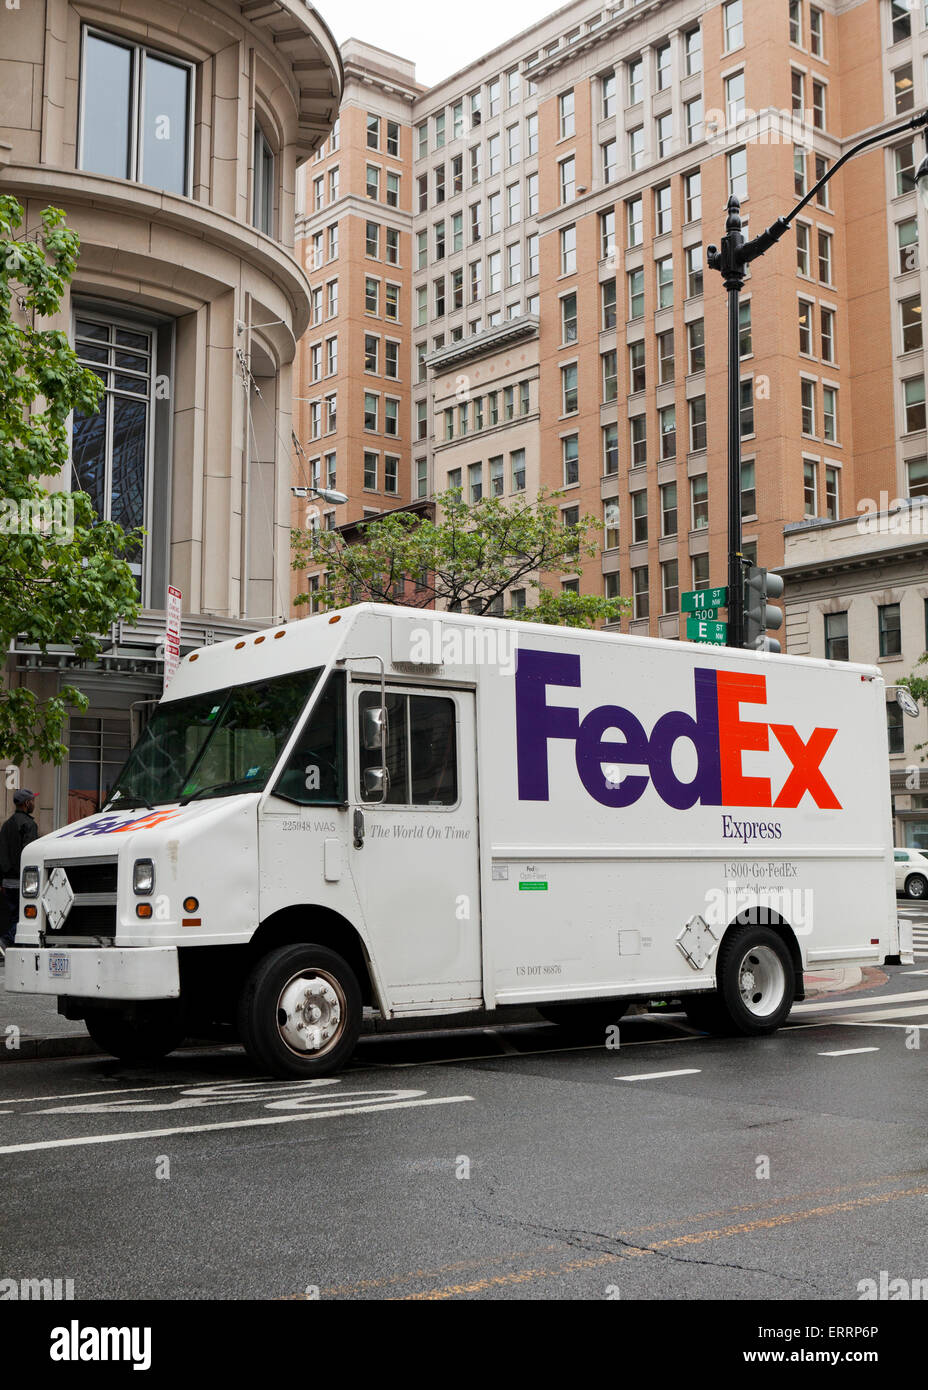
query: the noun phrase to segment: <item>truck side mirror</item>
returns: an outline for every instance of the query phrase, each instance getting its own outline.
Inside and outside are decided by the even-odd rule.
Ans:
[[[385,800],[388,781],[387,769],[383,767],[365,768],[363,776],[365,794],[379,794],[381,800]]]
[[[386,732],[386,709],[382,706],[365,708],[363,715],[362,726],[362,738],[364,751],[379,751],[384,747]]]

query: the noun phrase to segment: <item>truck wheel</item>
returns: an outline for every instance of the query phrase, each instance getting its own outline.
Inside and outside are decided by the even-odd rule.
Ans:
[[[778,933],[765,926],[747,925],[730,932],[720,948],[717,969],[718,987],[716,993],[696,996],[683,1004],[691,1024],[710,1032],[758,1036],[775,1032],[787,1016],[795,999],[795,970],[788,947]]]
[[[258,961],[245,983],[238,1005],[239,1036],[251,1058],[277,1078],[310,1078],[328,1075],[343,1067],[354,1050],[360,1031],[363,1007],[358,981],[347,962],[327,947],[300,943],[275,949]]]
[[[173,1008],[142,1013],[131,1014],[105,1009],[88,1010],[85,1017],[85,1025],[92,1040],[104,1051],[128,1063],[144,1063],[158,1061],[173,1051],[184,1039],[187,1033],[179,1011]]]
[[[915,899],[924,899],[928,890],[928,881],[922,874],[913,874],[906,880],[905,887],[906,896]]]
[[[628,1009],[629,1000],[617,1000],[612,1002],[594,1001],[539,1006],[538,1011],[546,1020],[559,1026],[574,1035],[594,1039],[604,1038],[607,1028],[619,1021]]]

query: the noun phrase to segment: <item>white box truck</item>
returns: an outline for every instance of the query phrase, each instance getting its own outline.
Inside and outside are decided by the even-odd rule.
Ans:
[[[200,649],[185,658],[100,812],[36,841],[23,855],[19,932],[5,964],[8,990],[52,994],[104,1049],[127,1059],[165,1055],[185,1036],[233,1027],[256,1063],[279,1076],[312,1077],[338,1069],[355,1048],[365,1005],[389,1019],[533,1005],[565,1023],[614,1021],[628,1001],[677,997],[694,1023],[709,1030],[767,1034],[785,1019],[810,967],[873,965],[900,954],[894,892],[884,682],[872,667],[364,603]]]

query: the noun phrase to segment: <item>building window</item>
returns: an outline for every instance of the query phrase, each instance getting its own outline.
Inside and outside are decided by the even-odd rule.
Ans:
[[[646,418],[643,414],[631,417],[629,421],[631,454],[630,464],[632,468],[646,466],[647,455]]]
[[[602,328],[604,331],[616,328],[617,318],[616,283],[614,278],[601,284]]]
[[[480,501],[483,495],[483,462],[477,462],[468,466],[469,502],[474,504]]]
[[[526,483],[525,462],[525,449],[517,449],[510,454],[510,460],[513,492],[520,492],[525,490]]]
[[[902,196],[912,191],[914,187],[915,159],[915,149],[913,140],[909,140],[893,148],[895,178],[895,188],[896,196]]]
[[[707,446],[706,396],[700,396],[689,399],[690,433],[690,452],[704,451]]]
[[[703,266],[702,245],[698,244],[687,248],[685,253],[686,261],[687,293],[687,299],[701,296],[703,292]]]
[[[661,564],[662,586],[662,613],[667,614],[674,614],[680,612],[678,560],[674,559]]]
[[[789,39],[792,44],[801,45],[802,28],[801,27],[801,0],[789,0]]]
[[[928,497],[928,458],[922,457],[914,460],[908,460],[906,464],[907,476],[907,494],[909,498],[922,497]]]
[[[686,134],[686,144],[692,145],[703,139],[703,106],[701,98],[694,98],[684,103],[684,119]]]
[[[813,306],[811,302],[801,299],[798,302],[799,348],[800,353],[811,356],[813,347],[812,325],[813,321]]]
[[[849,661],[848,615],[847,611],[824,614],[825,658],[829,660]]]
[[[797,222],[796,227],[797,269],[799,274],[808,277],[810,273],[810,229],[807,223]]]
[[[735,196],[742,202],[748,197],[747,172],[747,156],[745,147],[727,154],[729,194]]]
[[[685,72],[688,77],[698,73],[702,70],[702,53],[701,32],[700,27],[686,31],[684,38]]]
[[[663,158],[670,154],[673,134],[673,118],[672,113],[666,113],[657,117],[656,128],[657,158]]]
[[[740,387],[740,422],[742,438],[754,434],[754,406],[753,379],[749,378],[741,380]]]
[[[658,380],[660,385],[666,385],[672,383],[675,378],[675,348],[674,329],[669,329],[658,335],[657,343],[658,353]]]
[[[635,58],[626,63],[628,106],[633,106],[642,100],[643,86],[643,64],[641,58]]]
[[[370,393],[364,393],[364,411],[363,418],[365,430],[377,432],[378,427],[378,416],[379,398],[376,394]]]
[[[527,116],[525,121],[526,137],[526,151],[528,158],[538,154],[538,117],[536,112]]]
[[[727,122],[731,126],[735,126],[743,119],[745,103],[745,84],[744,71],[742,70],[728,76],[725,80],[725,97]]]
[[[618,473],[619,462],[618,451],[618,424],[610,424],[602,428],[603,444],[603,468],[604,476],[610,476]],[[926,492],[928,492],[928,478],[926,478]]]
[[[907,379],[903,383],[905,414],[905,429],[907,433],[924,430],[926,426],[925,391],[924,377],[919,376]]]
[[[701,474],[690,479],[692,526],[693,530],[707,529],[709,524],[708,495],[708,474]]]
[[[562,229],[560,233],[561,273],[565,274],[576,273],[576,228],[574,224]]]
[[[825,85],[817,81],[813,81],[812,85],[813,105],[813,124],[816,129],[824,130],[826,125],[825,96]]]
[[[911,218],[897,224],[898,268],[900,274],[904,274],[919,268],[918,248],[918,228],[917,219]]]
[[[803,464],[803,484],[804,514],[806,518],[815,518],[818,513],[818,484],[817,480],[818,466],[814,460],[804,459]]]
[[[575,107],[574,92],[572,89],[560,95],[558,100],[559,112],[560,138],[567,138],[573,136],[575,132]]]
[[[677,535],[678,529],[677,498],[677,483],[664,484],[660,489],[661,521],[661,537],[672,537]]]
[[[578,388],[577,383],[578,369],[576,364],[572,364],[561,369],[562,387],[562,414],[574,414],[578,409]]]
[[[375,150],[379,150],[380,140],[380,117],[368,112],[366,124],[366,143],[368,148]]]
[[[802,433],[811,437],[815,437],[815,382],[803,379],[801,383],[801,427]]]
[[[77,408],[73,413],[71,447],[71,490],[86,492],[99,519],[116,522],[127,530],[145,525],[150,495],[154,483],[151,430],[153,408],[152,390],[157,352],[157,333],[137,323],[114,321],[79,314],[75,323],[75,350],[82,366],[93,370],[105,386],[99,411],[87,416]],[[136,550],[127,557],[142,590],[143,554]]]
[[[366,169],[366,196],[370,199],[375,201],[379,199],[379,192],[380,172],[379,167],[367,164]]]
[[[694,590],[703,589],[709,587],[709,556],[707,552],[693,557],[692,564],[692,581]]]
[[[632,543],[642,543],[648,541],[648,499],[646,490],[642,489],[632,493]]]
[[[728,0],[723,6],[723,25],[725,45],[725,50],[730,51],[742,45],[744,41],[742,0]]]
[[[628,272],[629,320],[635,320],[643,317],[645,306],[644,283],[644,269],[637,269]]]
[[[914,107],[914,89],[912,65],[908,63],[892,72],[894,94],[895,114],[903,114]]]
[[[673,307],[673,272],[672,257],[663,257],[656,262],[658,300],[658,309]]]
[[[825,517],[830,520],[837,520],[840,514],[839,489],[839,469],[828,465],[825,469]]]
[[[899,301],[899,307],[901,323],[902,347],[904,353],[921,349],[923,340],[920,296],[916,295]]]
[[[632,394],[643,391],[646,386],[645,342],[640,340],[629,345],[628,351],[629,355],[629,389]]]
[[[666,461],[676,457],[676,439],[675,406],[671,405],[658,409],[658,415],[660,442],[660,453],[661,461]]]
[[[399,463],[400,461],[398,457],[385,455],[384,460],[384,492],[390,494],[397,494],[399,490],[398,479]]]
[[[751,517],[756,515],[755,466],[754,460],[748,460],[741,463],[741,508],[743,517]]]
[[[577,435],[573,435],[566,438],[562,441],[563,480],[565,487],[579,482],[579,448]]]
[[[616,79],[614,71],[600,77],[601,120],[612,119],[616,113]]]
[[[654,189],[655,235],[662,235],[670,232],[672,228],[671,207],[671,185],[668,183]]]
[[[577,341],[577,296],[575,292],[562,296],[561,303],[562,343],[569,344]]]
[[[614,497],[604,500],[603,505],[604,537],[604,550],[616,549],[619,544],[619,506],[618,499]]]
[[[829,309],[820,308],[820,327],[821,357],[824,362],[835,363],[835,349],[834,334],[835,312]]]
[[[365,489],[372,490],[377,490],[378,454],[365,451],[363,457],[363,485]]]
[[[628,131],[628,161],[630,170],[635,171],[642,167],[644,159],[644,128],[640,126]]]
[[[901,637],[900,610],[899,603],[878,606],[879,644],[879,657],[884,658],[902,655]]]
[[[337,222],[330,225],[328,229],[328,239],[327,258],[330,262],[338,257],[339,237],[339,225]]]
[[[602,399],[605,404],[617,399],[618,392],[617,353],[614,349],[601,355],[602,369],[603,393]]]
[[[689,223],[701,219],[701,174],[698,170],[684,176],[685,221]]]
[[[633,596],[633,619],[647,619],[649,615],[649,597],[648,566],[633,567],[632,572]]]
[[[888,748],[890,755],[900,755],[905,753],[904,713],[896,703],[888,703],[886,707],[887,716]]]
[[[823,386],[822,392],[823,410],[823,439],[828,442],[836,442],[838,434],[837,425],[838,394],[836,388]]]
[[[111,39],[85,28],[83,34],[80,139],[80,168],[86,171],[138,182],[173,193],[190,196],[192,180],[190,152],[193,103],[193,66],[137,44]],[[256,221],[262,231],[268,229]]]
[[[271,147],[260,125],[254,124],[254,177],[252,222],[255,227],[269,236],[273,234],[274,201],[276,188],[275,167],[275,158]]]
[[[743,358],[752,355],[752,334],[751,303],[748,299],[739,304],[739,356]]]
[[[809,19],[810,39],[810,50],[813,56],[823,58],[823,12],[815,7],[810,7]]]
[[[688,350],[688,369],[690,374],[702,373],[705,369],[704,319],[698,319],[690,322],[687,326]]]

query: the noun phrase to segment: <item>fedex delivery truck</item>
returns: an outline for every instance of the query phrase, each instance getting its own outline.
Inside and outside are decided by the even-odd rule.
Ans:
[[[568,1025],[613,1021],[631,1000],[677,997],[700,1028],[751,1035],[774,1031],[802,993],[803,972],[817,967],[873,965],[900,954],[894,891],[884,682],[872,667],[364,603],[198,650],[185,658],[100,812],[38,840],[23,854],[18,941],[5,960],[8,990],[52,994],[104,1049],[126,1059],[165,1055],[185,1037],[233,1027],[258,1065],[279,1076],[313,1077],[337,1070],[355,1048],[365,1006],[395,1019],[529,1005]]]

